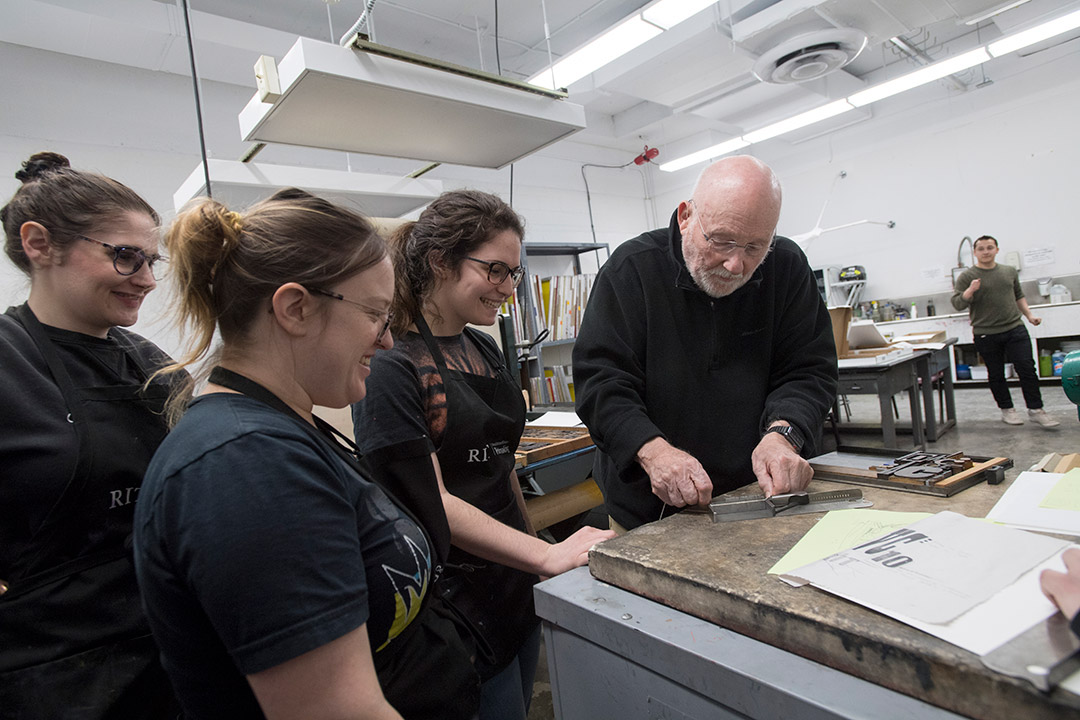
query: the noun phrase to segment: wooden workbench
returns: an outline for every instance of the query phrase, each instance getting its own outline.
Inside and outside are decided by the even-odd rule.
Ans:
[[[707,515],[682,513],[642,527],[598,546],[590,555],[590,571],[599,580],[862,679],[970,717],[992,719],[1080,717],[1080,698],[1060,689],[1045,696],[1026,683],[986,670],[976,655],[875,612],[811,587],[793,588],[766,572],[823,516],[815,514],[714,524]],[[862,488],[865,496],[880,510],[936,512],[947,509],[973,517],[984,517],[1007,486],[976,485],[948,499],[875,488]],[[810,491],[848,488],[852,486],[817,480],[811,484]]]

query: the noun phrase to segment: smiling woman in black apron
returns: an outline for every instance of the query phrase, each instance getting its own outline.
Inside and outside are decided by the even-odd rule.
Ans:
[[[437,586],[441,596],[468,619],[479,643],[478,668],[482,679],[480,719],[524,720],[528,709],[539,645],[539,624],[533,609],[532,586],[540,575],[551,576],[586,563],[588,548],[612,533],[587,527],[554,546],[534,537],[514,468],[514,455],[524,426],[525,408],[521,392],[490,336],[465,325],[493,325],[501,303],[510,296],[524,273],[519,263],[524,226],[515,212],[495,195],[476,191],[452,191],[439,196],[414,223],[403,225],[395,234],[397,281],[394,328],[398,341],[392,350],[377,355],[372,365],[372,386],[365,400],[353,406],[357,443],[376,467],[377,478],[424,516],[429,527],[443,528],[441,551],[450,543],[445,571]],[[426,465],[402,461],[403,450],[420,439],[427,443],[431,460]]]
[[[178,712],[142,610],[130,550],[133,512],[145,469],[167,430],[162,411],[168,388],[163,382],[144,383],[170,359],[152,343],[122,328],[136,323],[143,299],[155,288],[158,217],[152,208],[129,188],[104,176],[72,170],[63,156],[39,152],[16,175],[24,184],[2,211],[7,255],[30,279],[29,301],[0,315],[0,588],[0,714],[6,718],[175,718]]]
[[[313,414],[313,405],[342,408],[364,397],[373,354],[394,344],[388,328],[395,276],[383,241],[363,217],[297,189],[282,190],[242,216],[207,198],[180,215],[165,237],[179,291],[178,316],[198,340],[182,365],[206,357],[216,330],[222,339],[205,390],[191,402],[149,466],[134,524],[136,569],[152,629],[187,717],[236,719],[264,717],[473,718],[479,701],[479,680],[471,663],[471,649],[430,591],[435,570],[429,537],[419,523],[368,477],[351,444]]]

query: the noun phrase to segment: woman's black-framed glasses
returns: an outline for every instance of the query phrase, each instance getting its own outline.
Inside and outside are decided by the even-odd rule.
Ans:
[[[509,264],[499,261],[487,261],[472,257],[466,257],[465,259],[487,266],[488,269],[487,280],[494,285],[500,285],[510,276],[513,287],[517,287],[523,277],[525,271],[525,267],[510,268]]]
[[[361,303],[346,298],[339,293],[319,288],[305,286],[308,291],[317,294],[337,300],[345,302],[359,308],[378,322],[382,322],[382,326],[376,338],[377,342],[382,341],[390,326],[395,314],[391,311],[381,311]]]
[[[122,276],[130,276],[138,272],[145,263],[153,274],[155,263],[166,260],[163,256],[156,254],[147,255],[142,249],[135,247],[113,245],[84,235],[78,235],[79,238],[102,246],[112,252],[114,269]]]

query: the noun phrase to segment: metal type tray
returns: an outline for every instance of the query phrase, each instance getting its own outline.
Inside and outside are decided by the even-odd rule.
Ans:
[[[849,446],[840,446],[837,450],[810,459],[810,464],[818,478],[844,483],[879,487],[907,492],[948,497],[985,480],[1000,481],[1003,470],[1013,467],[1012,459],[1005,457],[991,457],[966,455],[972,462],[972,467],[947,477],[935,479],[921,479],[895,476],[879,477],[877,467],[894,463],[897,459],[914,453],[907,450],[898,450]]]

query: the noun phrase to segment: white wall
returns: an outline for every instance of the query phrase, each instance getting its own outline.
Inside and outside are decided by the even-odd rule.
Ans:
[[[1054,265],[1021,268],[1021,280],[1080,273],[1080,247],[1075,210],[1080,182],[1080,140],[1077,136],[1080,107],[1080,43],[1073,42],[1044,52],[986,69],[994,84],[957,94],[939,83],[873,105],[875,118],[794,146],[779,139],[748,148],[776,169],[785,190],[779,233],[793,235],[812,230],[825,202],[830,201],[821,226],[829,227],[865,219],[897,222],[894,229],[868,224],[821,235],[806,248],[812,266],[864,265],[869,280],[862,299],[892,299],[951,292],[950,268],[956,264],[957,247],[963,236],[995,235],[1003,252],[1052,249]],[[701,166],[672,175],[659,173],[664,183],[657,197],[659,207],[672,207],[688,196]],[[847,178],[836,180],[842,170]]]
[[[1076,120],[1080,115],[1080,46],[1075,42],[1009,62],[995,61],[986,68],[994,83],[960,94],[939,83],[873,105],[873,119],[794,145],[779,139],[750,148],[777,170],[786,191],[779,232],[794,235],[811,229],[826,199],[830,202],[822,224],[827,227],[863,219],[896,221],[894,230],[868,224],[823,235],[807,248],[813,266],[863,264],[870,278],[864,298],[889,299],[948,292],[958,243],[964,235],[996,234],[1004,252],[1052,248],[1055,265],[1022,268],[1021,279],[1080,273],[1080,245],[1074,236],[1074,205],[1080,178],[1080,144],[1076,137]],[[67,154],[76,166],[104,172],[134,187],[167,219],[172,216],[172,193],[199,161],[190,78],[167,73],[146,71],[0,43],[0,88],[5,104],[0,126],[0,197],[8,198],[18,185],[12,176],[21,161],[37,150],[51,149]],[[513,204],[527,219],[527,241],[591,242],[581,164],[619,165],[630,159],[624,153],[569,140],[515,164]],[[651,166],[620,169],[588,168],[597,240],[615,246],[649,228],[665,224],[677,203],[688,196],[701,166],[670,174]],[[235,117],[254,89],[225,83],[203,82],[203,106],[211,157],[237,158],[248,146],[240,139]],[[448,188],[473,187],[510,197],[510,172],[443,166],[431,174]],[[258,161],[345,168],[344,154],[276,146],[265,149]],[[180,344],[160,323],[166,292],[152,294],[137,328],[174,353]],[[418,166],[415,162],[352,155],[348,160],[355,170],[403,174]],[[25,280],[6,263],[0,263],[0,303],[13,303],[25,298]],[[566,272],[568,259],[537,262],[542,273]]]
[[[172,194],[200,161],[191,80],[185,76],[142,70],[0,42],[0,97],[4,97],[0,128],[0,201],[5,203],[20,185],[13,177],[22,162],[34,152],[48,149],[67,155],[75,167],[102,172],[131,186],[152,204],[167,222],[173,217]],[[514,165],[513,204],[527,221],[527,241],[582,242],[592,241],[580,167],[584,163],[619,165],[630,159],[624,153],[568,140]],[[588,169],[598,241],[614,243],[638,233],[651,223],[643,196],[641,175],[635,170],[592,169]],[[239,133],[236,116],[255,88],[208,81],[202,83],[202,103],[210,157],[237,159],[247,147]],[[295,148],[275,146],[262,151],[257,161],[345,169],[350,162],[353,170],[402,175],[419,167],[422,163]],[[472,187],[510,198],[510,171],[441,166],[428,177],[442,180],[446,189]],[[162,322],[168,291],[167,282],[147,299],[135,330],[148,336],[172,354],[180,351],[181,339]],[[6,261],[0,262],[0,307],[23,301],[28,287],[24,277]],[[562,272],[558,266],[543,271]]]

